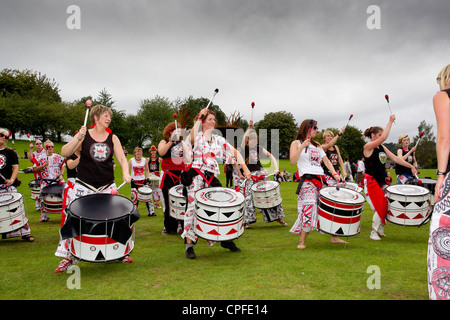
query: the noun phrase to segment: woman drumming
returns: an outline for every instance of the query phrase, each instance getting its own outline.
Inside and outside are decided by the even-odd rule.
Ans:
[[[169,190],[175,185],[180,184],[181,174],[182,171],[187,170],[186,164],[190,162],[189,155],[189,148],[185,142],[181,138],[180,134],[176,129],[175,122],[170,122],[165,128],[163,132],[165,139],[161,140],[158,146],[158,152],[162,159],[161,164],[162,178],[161,176],[160,188],[162,191],[164,203],[164,227],[162,234],[180,233],[183,227],[182,225],[183,221],[179,221],[170,215],[169,194]]]
[[[315,137],[318,131],[317,122],[311,119],[305,119],[300,126],[297,135],[296,140],[291,143],[290,150],[290,161],[292,165],[297,164],[300,181],[297,190],[298,197],[297,201],[298,205],[298,217],[290,231],[295,234],[300,235],[300,240],[297,249],[306,249],[305,241],[307,236],[312,230],[317,229],[318,213],[318,205],[319,191],[326,182],[321,162],[323,162],[338,183],[340,180],[340,176],[335,170],[320,145],[311,139]],[[347,243],[337,237],[332,236],[330,241],[333,243]]]
[[[385,189],[387,188],[386,179],[386,173],[385,164],[388,156],[394,162],[405,166],[411,169],[413,174],[417,173],[415,167],[402,159],[396,156],[381,144],[388,138],[395,116],[391,115],[388,123],[385,129],[378,127],[371,127],[365,130],[364,136],[371,140],[363,147],[363,153],[365,165],[364,188],[366,199],[374,212],[372,224],[372,230],[370,234],[370,239],[375,240],[381,240],[380,236],[385,236],[384,231],[385,218],[387,213],[387,199],[385,196]]]
[[[83,125],[77,134],[67,144],[62,147],[61,152],[63,156],[68,157],[80,149],[80,160],[78,166],[78,171],[71,201],[90,194],[101,193],[111,194],[112,191],[117,189],[114,179],[114,169],[113,154],[121,165],[123,181],[127,183],[131,183],[131,177],[129,172],[127,160],[123,151],[120,141],[116,135],[112,134],[110,129],[108,128],[111,122],[112,113],[110,109],[102,105],[95,105],[90,112],[90,118],[93,125],[89,130]],[[54,273],[64,272],[73,264],[79,263],[67,251],[67,256],[61,261]],[[121,261],[125,263],[131,263],[132,259],[127,255]],[[67,244],[65,248],[70,248]]]
[[[428,278],[429,298],[432,300],[450,300],[450,291],[449,287],[450,271],[450,259],[448,243],[450,236],[450,132],[450,63],[438,74],[437,79],[441,91],[436,94],[433,99],[433,105],[437,123],[437,129],[436,150],[438,163],[437,174],[437,181],[435,191],[435,203],[431,219],[428,246]]]
[[[146,181],[147,173],[146,159],[142,156],[143,154],[143,149],[139,147],[135,147],[133,153],[134,157],[131,158],[128,162],[128,166],[130,169],[132,181],[131,179],[131,199],[137,208],[139,204],[138,195],[138,189],[143,186]],[[154,209],[150,202],[145,202],[146,207],[147,211],[147,215],[150,216],[154,213]]]
[[[159,176],[160,178],[160,159],[157,154],[157,149],[153,144],[149,150],[150,156],[146,162],[147,177],[151,182],[150,186],[152,190],[153,203],[153,207],[158,209],[162,207],[158,203],[161,199],[162,192],[159,186],[160,181]],[[153,209],[151,216],[156,216]]]
[[[247,168],[251,171],[251,179],[246,180],[244,192],[246,209],[245,211],[244,222],[245,228],[249,229],[251,224],[256,222],[256,209],[253,202],[252,190],[251,189],[254,184],[259,181],[265,181],[269,180],[267,172],[262,166],[260,160],[260,155],[263,154],[269,158],[274,168],[274,174],[279,173],[278,165],[275,157],[264,148],[259,145],[257,133],[254,129],[250,128],[244,135],[241,147]],[[287,223],[283,220],[284,216],[284,212],[282,204],[269,209],[261,209],[263,217],[264,223],[278,221],[283,226],[287,226]]]
[[[398,142],[402,147],[397,150],[397,156],[401,158],[412,165],[417,168],[417,163],[415,155],[416,147],[414,147],[409,150],[410,139],[408,135],[403,134],[399,136]],[[405,184],[406,181],[414,177],[410,169],[410,168],[404,166],[397,163],[395,167],[395,172],[397,176],[397,184]]]
[[[19,172],[19,160],[16,152],[10,148],[6,147],[7,142],[10,136],[10,131],[4,128],[0,128],[0,193],[7,192],[17,192],[16,187],[20,185],[20,181],[16,179]],[[28,222],[24,226],[17,230],[5,233],[2,233],[2,239],[12,238],[21,236],[22,239],[28,242],[33,242],[34,238],[31,234],[30,228]]]
[[[211,110],[205,108],[200,111],[197,117],[193,128],[189,136],[190,141],[193,146],[193,159],[191,168],[187,172],[192,180],[187,182],[183,181],[184,185],[189,184],[187,192],[188,204],[184,220],[184,230],[182,236],[185,240],[186,246],[186,257],[190,259],[195,259],[196,257],[193,247],[197,240],[197,236],[194,230],[194,196],[196,191],[208,186],[221,186],[220,181],[214,176],[220,173],[219,166],[216,157],[222,158],[227,154],[230,156],[234,155],[238,162],[242,167],[244,171],[244,176],[250,180],[251,174],[244,162],[242,157],[223,137],[211,134],[216,124],[215,113]],[[222,241],[221,246],[228,249],[233,252],[237,252],[241,251],[233,241]],[[211,245],[215,243],[211,241],[207,242]],[[202,126],[200,131],[200,125]]]
[[[333,167],[338,174],[341,174],[341,179],[347,176],[347,174],[343,160],[341,156],[339,148],[335,144],[340,136],[346,131],[343,128],[335,137],[331,130],[326,130],[323,134],[323,143],[320,147],[324,150],[327,157],[330,161]],[[325,165],[326,164],[322,163],[322,167],[324,171],[328,186],[336,186],[336,180],[332,176],[332,174]],[[342,170],[342,175],[339,169],[339,166]]]

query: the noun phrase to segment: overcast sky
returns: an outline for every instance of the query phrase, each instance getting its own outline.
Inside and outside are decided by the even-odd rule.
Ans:
[[[0,0],[0,32],[2,44],[0,52],[0,68],[31,69],[45,74],[58,82],[62,100],[72,101],[88,95],[97,96],[104,87],[112,95],[116,108],[130,114],[136,114],[141,100],[159,95],[173,100],[190,96],[211,98],[215,88],[220,89],[214,100],[228,116],[237,110],[249,121],[251,116],[251,102],[255,101],[254,122],[263,119],[265,113],[284,110],[292,113],[299,125],[306,118],[316,118],[320,129],[331,127],[342,128],[351,114],[355,115],[350,123],[363,131],[370,126],[385,126],[389,117],[389,109],[384,96],[389,94],[391,108],[397,119],[388,141],[395,142],[400,134],[418,135],[418,124],[423,120],[435,126],[432,97],[439,89],[435,80],[439,71],[450,62],[450,18],[450,1],[446,0],[372,0],[320,0],[314,1],[292,0],[170,0],[88,1]],[[66,9],[75,4],[80,10],[80,29],[68,29],[76,16]],[[380,7],[379,21],[374,11],[366,12],[371,4]],[[368,21],[379,24],[380,29],[368,29]]]

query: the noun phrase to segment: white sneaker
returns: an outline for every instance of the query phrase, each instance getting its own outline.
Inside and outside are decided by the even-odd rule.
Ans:
[[[372,230],[370,234],[370,239],[373,240],[381,240],[381,239],[376,231]]]
[[[377,231],[377,232],[379,236],[384,237],[386,236],[384,232],[384,226],[380,226]]]

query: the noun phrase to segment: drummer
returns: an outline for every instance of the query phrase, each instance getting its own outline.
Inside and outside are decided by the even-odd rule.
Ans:
[[[40,172],[41,180],[40,185],[41,189],[41,194],[39,198],[41,207],[41,216],[38,222],[48,222],[49,220],[48,213],[47,213],[43,204],[42,192],[45,187],[54,184],[64,184],[64,180],[63,176],[65,171],[65,158],[58,154],[54,152],[54,144],[50,140],[46,140],[44,144],[44,148],[46,151],[46,157],[41,157],[36,160],[38,165],[33,169]],[[61,193],[61,197],[63,196]]]
[[[41,178],[40,173],[39,171],[35,171],[35,167],[39,165],[40,158],[46,158],[47,154],[45,148],[44,148],[41,140],[39,139],[35,140],[36,151],[33,152],[33,144],[30,140],[30,150],[27,154],[28,159],[33,163],[33,165],[32,169],[36,180],[40,180]],[[41,209],[41,205],[38,197],[35,201],[35,205],[36,211],[40,211]]]
[[[387,212],[387,200],[385,196],[385,190],[388,186],[386,182],[386,171],[385,164],[388,157],[396,163],[410,168],[413,174],[417,174],[417,170],[412,164],[408,163],[400,157],[396,156],[384,146],[382,144],[388,137],[393,123],[395,119],[395,115],[390,115],[389,122],[384,130],[380,127],[371,127],[365,130],[364,136],[370,139],[370,142],[366,143],[363,149],[363,154],[365,165],[364,191],[368,202],[374,212],[372,224],[372,229],[370,235],[370,239],[375,240],[381,240],[381,237],[385,236],[384,229],[385,219]]]
[[[260,160],[260,155],[263,154],[270,159],[272,164],[274,167],[274,176],[279,173],[278,163],[274,156],[259,144],[256,131],[252,127],[254,122],[250,121],[249,128],[244,134],[241,147],[247,168],[251,171],[251,179],[246,181],[244,191],[246,210],[245,209],[244,224],[245,228],[250,228],[250,224],[256,223],[256,209],[254,205],[252,194],[252,186],[259,181],[268,181],[269,179],[267,172],[262,166]],[[264,222],[266,223],[275,221],[279,222],[282,226],[287,226],[287,223],[282,219],[285,217],[282,203],[272,208],[266,209],[261,209]]]
[[[212,131],[214,130],[216,123],[215,113],[211,109],[203,108],[197,116],[193,128],[190,133],[189,138],[190,142],[193,146],[193,160],[191,168],[183,173],[182,180],[183,184],[188,187],[187,193],[188,205],[184,219],[184,230],[181,236],[185,239],[186,247],[186,257],[195,260],[196,256],[192,246],[197,242],[197,236],[194,230],[194,196],[196,191],[208,186],[215,187],[222,185],[215,175],[220,174],[219,165],[215,157],[224,158],[225,153],[229,156],[234,155],[238,162],[244,170],[244,175],[247,179],[251,179],[251,174],[242,157],[222,136],[214,135]],[[228,249],[233,252],[237,252],[241,251],[233,241],[222,241],[221,246]],[[208,245],[212,245],[215,243],[209,240]]]
[[[151,180],[157,179],[159,183],[160,172],[159,173],[161,159],[158,157],[156,148],[153,144],[149,150],[151,156],[146,160],[147,174],[147,178]],[[151,187],[152,191],[153,203],[154,207],[160,209],[161,207],[158,202],[160,201],[162,196],[162,192],[160,188],[158,183],[151,183],[150,187]],[[152,217],[157,215],[153,212]]]
[[[335,137],[334,134],[331,130],[325,130],[323,134],[323,143],[321,146],[334,169],[336,173],[340,176],[341,182],[347,174],[343,160],[338,146],[335,145],[339,137],[346,131],[344,127]],[[326,184],[329,186],[337,186],[337,179],[336,181],[330,172],[323,161],[321,164],[323,170],[325,174]],[[331,236],[331,242],[334,243],[348,243],[337,236]],[[343,170],[341,175],[340,167]]]
[[[402,146],[397,151],[397,156],[401,158],[412,165],[417,168],[418,167],[417,162],[415,155],[416,148],[415,146],[409,149],[410,141],[410,137],[406,134],[401,134],[398,139],[398,143]],[[395,172],[397,176],[397,184],[405,184],[409,180],[414,178],[410,168],[404,166],[396,163],[395,168]]]
[[[20,181],[16,179],[19,171],[19,162],[18,157],[16,152],[6,146],[8,140],[10,135],[10,131],[4,128],[0,128],[0,193],[7,192],[17,192],[16,187],[20,185]],[[34,238],[31,234],[31,230],[28,223],[21,228],[17,230],[2,234],[2,239],[17,237],[21,236],[20,237],[24,240],[28,242],[33,242]]]
[[[175,185],[180,184],[182,171],[187,170],[187,164],[191,162],[190,155],[190,148],[182,138],[181,132],[177,132],[175,122],[170,122],[165,128],[163,132],[164,139],[159,142],[158,151],[162,159],[161,164],[162,178],[161,176],[160,188],[162,192],[164,204],[164,228],[161,234],[181,233],[183,228],[183,221],[179,221],[170,215],[169,195],[169,190]]]
[[[128,162],[128,166],[131,171],[131,199],[137,208],[139,204],[138,197],[138,189],[144,185],[146,181],[147,173],[146,158],[143,157],[143,149],[139,147],[135,147],[133,153],[134,157],[131,158]],[[146,207],[148,216],[154,215],[154,211],[152,207],[151,209],[149,202],[145,202]]]
[[[83,125],[77,134],[66,144],[62,148],[60,153],[64,156],[69,156],[78,150],[80,151],[80,161],[78,165],[78,170],[72,201],[76,199],[90,194],[101,193],[110,194],[118,190],[114,181],[114,171],[113,154],[121,165],[123,181],[127,183],[131,183],[131,177],[129,171],[127,160],[124,154],[121,143],[117,136],[113,134],[109,128],[111,122],[112,112],[110,108],[102,105],[95,105],[90,112],[90,119],[93,124],[89,130]],[[67,252],[67,256],[61,261],[54,273],[64,272],[73,264],[79,262]],[[121,261],[125,263],[131,263],[132,259],[127,255]],[[67,244],[66,248],[70,248]]]
[[[310,119],[306,119],[301,124],[298,130],[296,140],[291,143],[290,150],[290,161],[292,165],[297,164],[300,180],[297,190],[298,198],[298,218],[290,230],[294,234],[300,235],[300,240],[297,249],[304,249],[307,247],[305,242],[307,236],[312,230],[317,229],[318,213],[318,205],[319,191],[326,182],[321,162],[323,162],[338,183],[340,180],[340,176],[336,171],[322,148],[316,141],[312,140],[316,135],[318,130],[317,121]],[[347,243],[337,237],[332,236],[330,242],[335,243]]]

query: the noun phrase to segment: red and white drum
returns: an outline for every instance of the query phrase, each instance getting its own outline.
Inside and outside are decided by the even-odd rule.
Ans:
[[[430,207],[430,203],[429,190],[420,186],[403,184],[404,185],[393,185],[386,188],[386,196],[388,200],[388,210],[386,220],[392,223],[405,226],[419,226],[426,220],[431,212]]]
[[[62,213],[63,204],[64,184],[52,184],[42,188],[41,195],[43,199],[43,204],[44,210],[48,213]]]
[[[356,183],[350,182],[346,182],[343,184],[338,186],[344,188],[356,191],[360,193],[364,192],[363,191],[363,188]]]
[[[338,190],[334,187],[325,187],[319,190],[318,221],[318,229],[326,233],[337,236],[343,236],[347,237],[356,235],[360,233],[361,215],[365,201],[364,196],[360,193],[351,189],[341,188]]]
[[[430,205],[433,206],[434,206],[435,200],[435,189],[437,181],[438,180],[436,180],[429,178],[421,178],[420,180],[419,178],[420,184],[421,186],[429,190]]]
[[[73,200],[67,211],[68,215],[65,223],[60,231],[62,239],[71,239],[69,249],[70,253],[78,259],[91,262],[105,262],[118,260],[129,254],[133,250],[135,242],[134,231],[134,224],[140,217],[136,207],[130,199],[118,195],[102,194],[92,194]]]
[[[197,191],[195,194],[195,204],[194,227],[195,232],[198,236],[207,240],[216,241],[225,241],[235,239],[242,235],[244,230],[243,226],[244,210],[244,195],[232,189],[223,187],[209,187]]]
[[[23,195],[17,192],[8,192],[6,193],[0,193],[0,234],[9,232],[17,230],[21,228],[28,222],[23,201]]]
[[[35,200],[39,198],[40,192],[40,179],[36,179],[38,180],[33,180],[29,183],[29,187],[31,192],[31,199]]]
[[[251,188],[253,201],[255,207],[261,209],[266,209],[276,207],[282,203],[282,199],[280,193],[280,182],[267,180],[254,183]]]
[[[137,200],[141,202],[151,202],[152,200],[152,189],[149,187],[145,185],[139,188],[138,187],[137,196]]]
[[[182,192],[183,188],[183,185],[177,185],[169,189],[169,198],[170,216],[178,220],[184,220],[184,218],[186,207],[187,199],[183,196]]]

